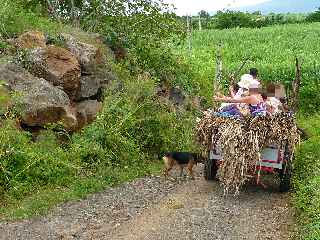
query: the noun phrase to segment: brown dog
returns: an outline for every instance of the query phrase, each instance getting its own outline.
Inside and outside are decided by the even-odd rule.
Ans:
[[[182,176],[184,167],[187,167],[190,175],[192,179],[194,179],[193,168],[195,164],[199,163],[204,162],[204,158],[199,154],[192,153],[186,152],[169,152],[164,155],[163,159],[164,161],[165,167],[163,171],[163,174],[166,178],[169,174],[169,172],[175,165],[179,166],[180,170],[180,177]]]

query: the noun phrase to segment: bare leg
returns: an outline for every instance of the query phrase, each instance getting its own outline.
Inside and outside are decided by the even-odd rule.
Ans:
[[[183,175],[183,166],[180,166],[180,177],[184,176]]]
[[[187,168],[188,166],[189,173],[192,179],[194,180],[195,178],[193,172],[194,161],[191,161],[189,162]]]
[[[165,167],[163,171],[163,174],[165,178],[166,180],[169,175],[169,173],[172,168],[173,167]]]

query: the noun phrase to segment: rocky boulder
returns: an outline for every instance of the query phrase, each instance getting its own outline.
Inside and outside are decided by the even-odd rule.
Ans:
[[[75,108],[77,119],[77,124],[76,130],[78,130],[91,123],[96,119],[97,113],[99,113],[102,109],[102,103],[95,100],[89,100],[81,102],[77,104],[76,104]]]
[[[70,127],[76,125],[76,117],[70,113],[69,109],[70,101],[66,93],[43,79],[35,77],[18,65],[9,63],[0,64],[0,77],[6,84],[7,89],[15,92],[17,96],[16,103],[16,107],[21,110],[21,117],[23,123],[29,126],[43,126],[49,123],[55,123],[61,121],[65,123]]]
[[[93,45],[78,41],[77,39],[72,36],[68,34],[62,34],[62,36],[65,40],[67,49],[76,57],[79,62],[81,66],[82,74],[86,74],[86,75],[94,73],[97,67],[102,64],[106,63],[106,57],[102,49],[97,47]]]
[[[51,83],[55,86],[59,86],[67,93],[71,100],[75,99],[80,87],[80,76],[81,74],[79,62],[77,60],[68,50],[59,47],[51,46],[47,46],[49,47],[35,49],[31,51],[30,55],[28,57],[29,67],[31,72],[36,76],[44,79]]]
[[[18,39],[11,40],[14,45],[19,48],[29,49],[36,48],[41,48],[46,46],[46,39],[45,35],[41,32],[35,31],[30,31],[25,33],[24,33],[17,38]]]
[[[99,96],[103,91],[112,81],[116,80],[116,76],[111,72],[101,69],[96,71],[93,75],[89,75],[81,76],[80,81],[80,89],[78,93],[77,98],[78,101],[92,98],[97,99],[98,99],[102,96]]]
[[[183,105],[186,98],[186,97],[183,92],[180,88],[181,87],[172,87],[174,88],[170,89],[169,98],[170,101],[172,102],[176,105]]]

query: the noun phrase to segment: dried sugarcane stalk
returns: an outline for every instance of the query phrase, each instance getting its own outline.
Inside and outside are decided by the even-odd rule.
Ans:
[[[231,85],[235,84],[239,75],[246,64],[248,62],[249,58],[248,56],[242,63],[238,69],[229,76],[230,84]]]
[[[240,119],[234,118],[229,118],[212,115],[207,115],[201,119],[197,127],[197,137],[201,145],[209,151],[214,145],[222,150],[223,161],[218,170],[218,177],[224,188],[225,194],[233,192],[237,195],[245,182],[252,178],[256,170],[256,162],[260,160],[260,152],[266,145],[275,144],[281,147],[284,142],[288,142],[289,148],[293,151],[300,140],[294,117],[290,114],[282,113],[273,116],[259,117],[258,118],[250,117]]]

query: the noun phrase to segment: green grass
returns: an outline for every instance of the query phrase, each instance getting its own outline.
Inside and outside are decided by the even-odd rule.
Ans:
[[[131,181],[137,178],[149,175],[159,174],[162,164],[161,162],[157,161],[139,167],[106,169],[102,173],[94,176],[83,178],[75,178],[72,184],[63,187],[51,186],[46,186],[45,188],[39,189],[25,198],[19,200],[12,198],[9,204],[4,207],[0,207],[0,221],[5,221],[29,218],[32,217],[42,215],[46,213],[55,206],[67,201],[76,200],[86,197],[90,194],[104,190],[109,187],[113,187],[125,182]]]
[[[308,240],[315,240],[320,239],[320,123],[320,115],[316,115],[311,117],[305,118],[300,117],[299,124],[311,135],[310,139],[302,143],[296,157],[295,164],[295,170],[294,183],[295,187],[294,204],[297,210],[297,220],[300,227],[302,238]]]

